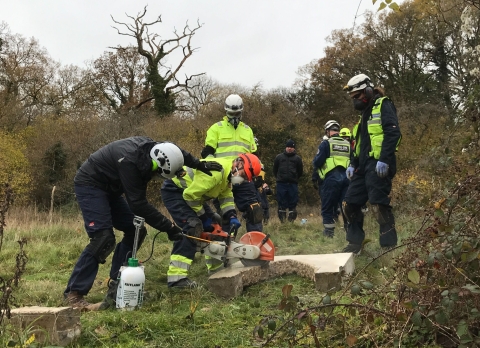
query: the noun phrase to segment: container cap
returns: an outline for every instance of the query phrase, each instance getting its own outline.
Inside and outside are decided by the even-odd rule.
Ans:
[[[138,263],[138,259],[134,258],[129,258],[128,261],[128,266],[133,267],[138,267],[139,261]]]

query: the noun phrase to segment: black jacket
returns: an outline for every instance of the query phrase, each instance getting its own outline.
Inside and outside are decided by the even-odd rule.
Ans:
[[[167,231],[171,229],[173,223],[147,201],[146,195],[147,185],[152,178],[152,159],[149,154],[151,149],[157,142],[147,137],[138,136],[115,141],[101,148],[89,156],[76,173],[74,180],[75,185],[92,186],[102,189],[110,194],[119,195],[124,193],[127,201],[133,213],[144,218],[149,225],[161,231]],[[198,160],[186,151],[182,150],[185,165],[194,168],[198,165]]]
[[[277,155],[274,161],[273,172],[277,182],[281,182],[298,183],[299,178],[303,175],[303,165],[302,158],[294,152],[290,153],[284,152],[284,153]]]

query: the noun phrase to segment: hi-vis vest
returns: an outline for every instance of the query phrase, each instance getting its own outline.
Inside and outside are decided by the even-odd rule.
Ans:
[[[382,103],[384,99],[388,99],[388,97],[383,97],[377,99],[372,109],[371,117],[367,120],[367,126],[370,139],[371,147],[369,154],[369,156],[374,158],[378,160],[380,157],[384,136],[381,119],[381,109]],[[354,127],[352,133],[353,136],[356,140],[354,152],[354,157],[359,157],[360,153],[360,146],[361,138],[357,137],[358,128],[361,122],[361,114],[359,120],[359,121]],[[401,136],[397,143],[396,148],[397,152],[401,141]]]
[[[252,153],[257,150],[252,129],[247,125],[242,122],[240,122],[236,129],[228,122],[228,118],[226,115],[222,121],[217,122],[208,129],[205,144],[215,149],[214,157],[219,158],[227,158],[231,160],[235,159],[240,153]]]
[[[338,136],[335,136],[328,139],[329,144],[330,148],[330,157],[327,158],[324,165],[320,168],[318,170],[319,175],[322,180],[325,179],[326,174],[332,170],[339,166],[345,169],[349,166],[350,158],[351,145],[349,141],[342,138]]]

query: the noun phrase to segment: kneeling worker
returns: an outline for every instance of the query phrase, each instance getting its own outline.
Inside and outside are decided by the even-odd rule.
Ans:
[[[261,163],[256,155],[243,153],[233,160],[218,158],[214,160],[222,165],[223,170],[219,172],[213,172],[211,177],[199,171],[184,166],[186,173],[183,177],[165,181],[161,190],[161,194],[163,202],[176,224],[182,228],[184,234],[195,236],[199,231],[211,229],[213,212],[207,203],[208,200],[217,198],[219,202],[222,216],[222,229],[227,231],[232,224],[238,229],[241,225],[237,217],[235,207],[232,190],[232,186],[239,185],[246,181],[251,182],[254,177],[259,175],[261,170]],[[197,287],[196,283],[188,278],[188,272],[197,250],[197,243],[192,239],[186,237],[174,243],[167,275],[169,288],[178,288]],[[207,266],[210,274],[222,267],[223,263],[219,260],[211,258],[206,258]]]

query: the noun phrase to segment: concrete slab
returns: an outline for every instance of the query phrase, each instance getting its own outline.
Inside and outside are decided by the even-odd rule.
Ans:
[[[282,275],[295,273],[314,281],[317,290],[324,292],[333,288],[340,289],[342,285],[342,280],[344,275],[353,273],[355,266],[353,253],[336,253],[334,254],[299,255],[275,256],[275,260],[270,262],[266,267],[254,266],[256,267],[245,267],[241,262],[237,262],[226,268],[210,276],[207,282],[207,286],[212,292],[221,297],[228,298],[233,298],[239,296],[243,291],[244,287],[269,279],[277,277]]]
[[[80,310],[69,307],[47,307],[31,306],[29,307],[24,307],[11,310],[11,323],[22,330],[28,330],[29,335],[35,333],[35,343],[58,345],[59,346],[66,346],[73,342],[81,334]]]

